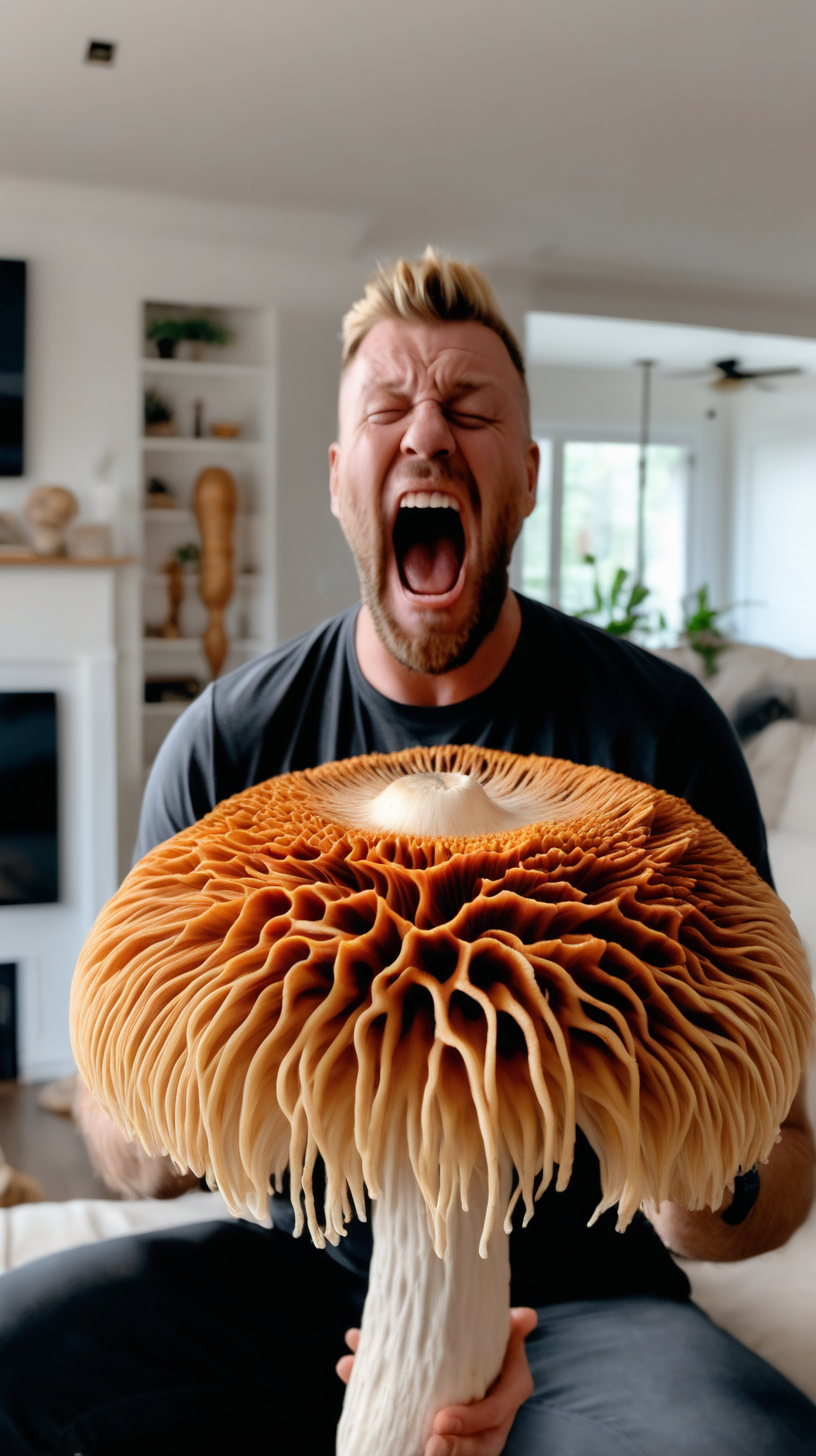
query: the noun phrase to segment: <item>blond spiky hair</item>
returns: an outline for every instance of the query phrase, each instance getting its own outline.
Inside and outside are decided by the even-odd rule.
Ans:
[[[343,318],[342,329],[343,350],[342,369],[350,363],[366,335],[377,322],[386,319],[438,322],[475,321],[493,330],[501,338],[520,377],[525,382],[524,361],[517,340],[503,317],[491,285],[476,265],[447,257],[430,245],[419,259],[400,259],[389,265],[381,265],[368,281],[364,297],[356,302]]]

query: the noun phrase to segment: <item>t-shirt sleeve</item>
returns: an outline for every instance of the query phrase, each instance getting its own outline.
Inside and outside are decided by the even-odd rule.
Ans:
[[[732,726],[718,705],[695,679],[689,677],[681,690],[658,745],[656,782],[672,793],[687,800],[696,811],[710,820],[749,860],[768,883],[773,885],[764,825],[751,776]]]
[[[153,848],[195,822],[212,809],[216,801],[213,764],[214,756],[213,692],[211,685],[182,714],[164,741],[151,769],[143,799],[136,845],[133,860],[134,864]]]

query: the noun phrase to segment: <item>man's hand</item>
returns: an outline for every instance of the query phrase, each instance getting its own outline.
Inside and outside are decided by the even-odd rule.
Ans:
[[[524,1341],[537,1325],[536,1310],[526,1307],[511,1308],[511,1329],[502,1369],[484,1399],[467,1406],[449,1406],[438,1412],[434,1420],[434,1432],[426,1444],[424,1456],[500,1456],[518,1410],[533,1391],[533,1382],[527,1359]],[[354,1360],[353,1353],[337,1361],[336,1372],[346,1384],[349,1380]],[[346,1334],[346,1341],[352,1351],[356,1351],[360,1337],[360,1329],[351,1329]]]
[[[787,1117],[782,1125],[780,1138],[766,1164],[760,1166],[760,1192],[756,1204],[741,1224],[730,1226],[722,1220],[722,1212],[731,1202],[728,1194],[720,1209],[689,1212],[677,1204],[666,1202],[658,1208],[644,1206],[644,1211],[666,1246],[675,1254],[691,1259],[717,1261],[742,1260],[780,1247],[805,1220],[813,1202],[816,1161],[813,1132],[808,1120],[803,1079]]]

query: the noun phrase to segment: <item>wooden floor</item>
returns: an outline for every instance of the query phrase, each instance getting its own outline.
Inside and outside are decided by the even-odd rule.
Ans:
[[[0,1142],[7,1161],[14,1167],[38,1179],[50,1200],[61,1201],[83,1197],[114,1198],[96,1176],[91,1167],[84,1144],[72,1120],[40,1109],[36,1103],[40,1085],[0,1081]]]

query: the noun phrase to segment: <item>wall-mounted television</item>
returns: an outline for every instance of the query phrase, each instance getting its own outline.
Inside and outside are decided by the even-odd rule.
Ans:
[[[0,478],[24,475],[25,340],[26,326],[26,265],[25,261],[0,259]]]
[[[58,819],[57,704],[54,692],[0,692],[0,905],[43,904],[58,901],[59,890]]]

